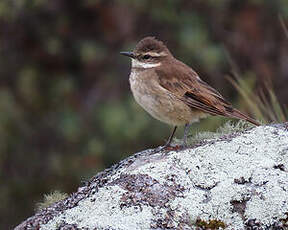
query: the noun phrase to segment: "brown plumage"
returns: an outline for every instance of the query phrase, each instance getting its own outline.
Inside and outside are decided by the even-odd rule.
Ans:
[[[149,113],[154,117],[159,120],[175,126],[174,130],[167,143],[169,145],[173,136],[177,125],[185,125],[184,138],[184,144],[186,144],[187,129],[188,125],[207,115],[217,115],[245,120],[255,125],[259,125],[258,122],[236,109],[234,109],[230,103],[226,101],[220,93],[205,82],[201,80],[197,73],[188,66],[175,58],[173,56],[165,45],[161,42],[152,37],[146,37],[138,43],[133,52],[122,52],[122,54],[132,58],[132,64],[131,73],[129,78],[132,92],[136,101]]]
[[[225,100],[221,94],[205,82],[200,79],[196,72],[195,72],[189,67],[183,63],[173,58],[169,60],[168,59],[164,69],[162,64],[162,66],[155,70],[159,77],[159,82],[161,86],[168,90],[175,95],[182,101],[186,104],[193,109],[198,109],[209,114],[214,115],[219,115],[234,118],[242,119],[247,121],[255,125],[259,125],[259,123],[253,119],[237,110],[238,109],[233,108],[231,104]]]

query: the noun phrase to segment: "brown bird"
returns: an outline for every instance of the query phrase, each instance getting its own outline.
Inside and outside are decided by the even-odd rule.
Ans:
[[[140,41],[132,52],[121,52],[121,54],[130,57],[132,61],[131,73],[129,79],[131,89],[135,99],[147,112],[155,118],[163,122],[175,126],[165,146],[169,146],[171,142],[177,127],[178,126],[185,125],[183,141],[185,147],[189,125],[208,115],[218,115],[233,118],[243,119],[255,125],[259,125],[259,123],[233,107],[230,103],[225,100],[219,92],[200,79],[197,73],[188,66],[175,58],[164,44],[153,37],[146,37]]]

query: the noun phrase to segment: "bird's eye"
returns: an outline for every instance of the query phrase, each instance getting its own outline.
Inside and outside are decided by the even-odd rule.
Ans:
[[[145,55],[144,54],[143,59],[147,60],[148,59],[152,57],[149,55]]]

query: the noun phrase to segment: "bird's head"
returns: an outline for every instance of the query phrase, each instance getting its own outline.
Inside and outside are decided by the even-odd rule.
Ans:
[[[146,69],[156,67],[161,65],[163,61],[169,57],[170,56],[172,56],[168,49],[163,43],[164,42],[159,41],[153,37],[145,37],[136,45],[135,49],[131,52],[121,52],[120,54],[127,56],[131,58],[132,58],[132,68],[139,68]]]

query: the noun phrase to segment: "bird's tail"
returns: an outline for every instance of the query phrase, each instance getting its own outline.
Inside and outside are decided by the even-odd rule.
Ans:
[[[253,119],[236,109],[233,109],[230,113],[229,115],[234,118],[236,118],[240,119],[245,120],[257,126],[260,126],[260,123]]]

